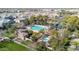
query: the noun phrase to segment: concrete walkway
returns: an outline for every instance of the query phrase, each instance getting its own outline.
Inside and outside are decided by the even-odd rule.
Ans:
[[[14,42],[25,47],[30,49],[32,51],[36,51],[36,50],[23,44],[17,41],[13,40]]]

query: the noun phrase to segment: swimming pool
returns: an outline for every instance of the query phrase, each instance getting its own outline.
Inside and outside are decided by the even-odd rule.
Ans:
[[[47,28],[43,27],[45,26],[39,25],[34,25],[30,28],[34,31],[39,31]],[[48,37],[46,34],[42,39],[43,39],[43,42],[48,43],[49,38]]]
[[[49,36],[44,36],[43,41],[43,42],[48,43],[49,38],[47,37]]]
[[[30,28],[35,31],[39,31],[44,29],[45,28],[39,25],[34,25]]]

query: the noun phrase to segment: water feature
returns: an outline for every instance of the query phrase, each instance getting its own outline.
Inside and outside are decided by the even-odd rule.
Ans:
[[[43,42],[48,43],[49,38],[47,37],[49,36],[44,36],[43,38]]]
[[[34,25],[30,28],[35,31],[35,30],[38,31],[43,30],[45,28],[39,25]]]

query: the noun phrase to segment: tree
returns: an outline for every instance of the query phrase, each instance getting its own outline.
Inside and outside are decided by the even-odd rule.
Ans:
[[[34,15],[30,17],[29,22],[30,24],[34,24],[34,21],[36,18]]]
[[[16,37],[15,30],[16,32],[16,26],[12,26],[11,28],[6,29],[4,33],[3,34],[4,37],[8,37],[8,38],[12,39]]]
[[[30,23],[29,24],[29,19],[25,19],[24,22],[25,25],[29,25]]]
[[[76,35],[79,39],[79,31],[76,31]]]
[[[58,32],[54,29],[50,30],[49,31],[49,35],[53,38],[57,38],[58,34]]]
[[[11,27],[11,24],[9,23],[3,23],[3,28],[6,29],[7,29]]]
[[[37,24],[44,25],[48,24],[47,23],[48,17],[47,15],[39,15],[35,18],[37,19]]]
[[[39,51],[51,51],[47,48],[46,48],[45,44],[42,43],[40,44],[41,43],[37,44],[35,49]]]
[[[39,38],[39,33],[34,32],[31,37],[32,37],[33,42],[34,41],[37,41]]]
[[[38,15],[37,18],[39,20],[43,20],[43,16],[42,15]]]
[[[26,36],[29,38],[32,36],[33,32],[32,30],[26,30],[25,33],[26,31],[28,35]]]
[[[63,50],[64,52],[64,50],[68,50],[68,48],[70,45],[70,39],[69,38],[65,38],[60,41],[60,45]]]
[[[56,30],[50,30],[50,37],[51,35],[49,42],[51,46],[53,49],[54,50],[58,50],[56,51],[61,50],[61,51],[64,50],[62,51],[67,50],[68,46],[69,46],[70,40],[67,35],[69,35],[69,33],[65,33],[67,32],[63,30],[62,33],[59,33],[60,31],[59,32]],[[61,35],[62,34],[62,37]]]
[[[79,41],[77,40],[73,40],[72,42],[71,40],[71,45],[74,45],[76,50],[79,46]]]
[[[65,29],[66,28],[71,31],[71,32],[77,30],[75,29],[79,28],[78,23],[79,25],[79,18],[76,16],[65,16],[63,20],[61,21],[62,27],[63,25]]]
[[[50,30],[49,34],[51,37],[50,36],[50,41],[49,42],[53,49],[56,50],[59,45],[58,32],[55,30]]]

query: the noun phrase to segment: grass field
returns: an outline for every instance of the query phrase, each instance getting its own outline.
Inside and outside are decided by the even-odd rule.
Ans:
[[[4,41],[6,42],[0,42],[0,51],[29,51],[29,49],[22,46],[13,42],[8,42]]]

